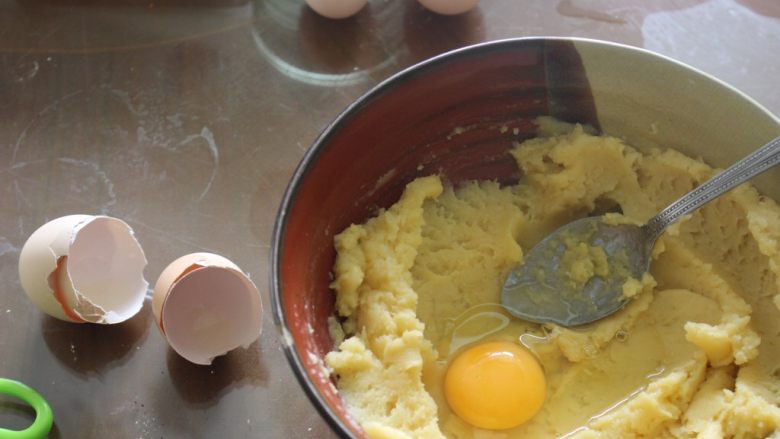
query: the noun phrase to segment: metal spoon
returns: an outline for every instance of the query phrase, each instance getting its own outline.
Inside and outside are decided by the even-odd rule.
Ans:
[[[554,323],[564,326],[574,326],[593,322],[614,313],[631,300],[623,295],[623,285],[630,278],[640,279],[649,268],[652,250],[656,240],[670,224],[740,184],[767,170],[780,162],[780,136],[674,202],[642,226],[625,224],[613,225],[604,223],[601,216],[584,218],[565,225],[542,240],[527,253],[523,264],[513,269],[504,285],[501,299],[504,306],[516,317],[538,323]],[[608,271],[604,276],[594,275],[582,284],[572,281],[568,266],[563,266],[565,252],[578,242],[602,249],[606,255]]]

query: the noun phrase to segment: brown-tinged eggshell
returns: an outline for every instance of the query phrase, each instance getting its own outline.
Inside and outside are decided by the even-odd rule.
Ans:
[[[132,317],[141,309],[148,287],[143,271],[147,263],[144,253],[129,225],[118,219],[106,216],[78,215],[68,215],[48,222],[36,230],[27,240],[20,253],[19,270],[21,284],[28,297],[45,313],[62,320],[80,323],[87,322],[105,324],[119,323]]]
[[[246,348],[259,337],[262,327],[262,306],[258,289],[245,273],[231,261],[221,256],[209,253],[193,253],[179,258],[167,266],[156,282],[153,295],[153,310],[158,327],[170,345],[179,355],[196,364],[208,365],[215,358],[241,346]]]

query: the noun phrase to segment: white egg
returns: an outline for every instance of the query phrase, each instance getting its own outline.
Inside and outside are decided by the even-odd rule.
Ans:
[[[445,15],[454,15],[464,13],[470,10],[476,6],[479,0],[418,0],[422,5],[433,12]]]
[[[306,3],[315,11],[319,14],[328,18],[335,19],[341,19],[349,17],[355,14],[364,7],[368,0],[306,0]]]
[[[121,220],[105,216],[71,215],[52,220],[37,229],[28,239],[21,250],[19,262],[19,272],[22,288],[35,305],[47,314],[65,321],[81,323],[87,322],[109,324],[122,322],[137,314],[143,304],[148,285],[142,274],[147,263],[144,253],[131,228]]]
[[[257,287],[239,267],[224,257],[209,253],[193,253],[179,258],[167,266],[156,282],[153,295],[153,310],[158,327],[170,346],[182,357],[196,364],[209,365],[215,358],[241,346],[246,348],[259,337],[262,329],[262,305]]]

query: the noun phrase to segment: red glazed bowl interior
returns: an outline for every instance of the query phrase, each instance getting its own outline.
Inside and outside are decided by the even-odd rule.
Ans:
[[[520,177],[515,162],[508,153],[514,142],[535,136],[534,118],[547,114],[564,121],[590,124],[598,130],[601,124],[623,123],[620,130],[630,131],[636,121],[623,115],[622,106],[611,113],[607,105],[599,118],[577,44],[592,52],[619,51],[629,65],[635,57],[653,58],[652,63],[670,66],[663,75],[685,70],[684,75],[694,75],[705,91],[716,90],[721,100],[725,99],[767,127],[758,137],[778,128],[776,119],[753,102],[714,79],[662,57],[636,49],[594,41],[550,38],[526,38],[487,43],[450,52],[412,67],[384,81],[345,110],[317,139],[297,168],[285,194],[276,220],[271,253],[271,283],[274,317],[282,333],[285,350],[295,374],[316,407],[337,433],[347,437],[367,437],[349,414],[325,368],[323,358],[334,346],[328,331],[328,317],[334,314],[335,294],[329,288],[335,255],[332,238],[352,223],[360,223],[396,202],[406,184],[419,176],[439,174],[453,184],[472,179],[491,179],[510,184]],[[723,112],[716,108],[704,121],[740,136],[758,131],[738,127],[734,109]],[[727,135],[697,128],[694,132],[711,152]],[[698,122],[682,108],[663,111],[664,117],[681,119],[684,129]],[[633,80],[622,76],[604,64],[600,78],[609,77],[609,85]],[[666,97],[677,87],[692,87],[688,82],[659,78]],[[626,100],[633,106],[639,105],[644,88]],[[616,89],[601,90],[601,96],[616,96]],[[712,106],[701,105],[695,115],[700,116]],[[741,151],[721,149],[739,158]],[[634,79],[652,75],[640,70]]]
[[[329,288],[331,270],[335,257],[333,237],[352,223],[360,223],[397,200],[406,184],[418,176],[440,174],[454,184],[469,179],[495,179],[509,184],[520,177],[515,164],[507,152],[515,141],[534,136],[533,119],[541,115],[552,115],[562,120],[581,122],[598,126],[592,101],[580,59],[570,41],[553,39],[519,39],[469,47],[437,57],[406,70],[383,82],[351,106],[320,136],[301,162],[289,186],[278,215],[272,254],[272,283],[275,317],[281,328],[288,357],[301,383],[314,403],[335,430],[345,436],[366,437],[357,424],[349,417],[333,383],[323,370],[323,357],[333,346],[326,319],[334,313],[335,295]]]

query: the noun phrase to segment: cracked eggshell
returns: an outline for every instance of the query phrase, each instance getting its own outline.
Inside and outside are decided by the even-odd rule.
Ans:
[[[158,327],[172,348],[181,356],[195,364],[208,365],[215,358],[239,347],[246,348],[259,337],[262,329],[262,305],[257,287],[239,267],[224,257],[209,253],[193,253],[179,258],[166,267],[155,284],[153,296],[153,310]]]
[[[87,322],[105,324],[120,323],[134,316],[141,308],[149,286],[142,273],[147,263],[144,253],[129,225],[118,219],[106,216],[78,215],[69,215],[52,220],[37,229],[28,239],[21,250],[19,262],[19,272],[22,288],[35,305],[47,314],[65,321],[81,323]]]

